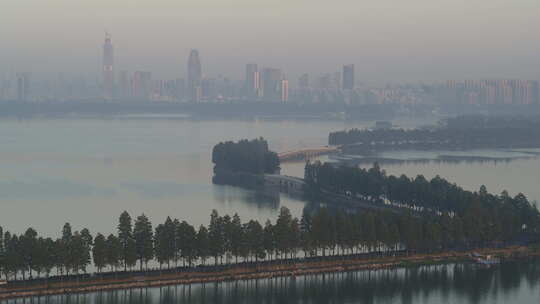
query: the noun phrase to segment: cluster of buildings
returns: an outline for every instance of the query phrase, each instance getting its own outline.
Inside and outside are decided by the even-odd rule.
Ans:
[[[123,70],[117,71],[115,64],[114,49],[111,36],[107,33],[104,40],[102,58],[102,71],[100,77],[90,80],[80,77],[66,77],[61,74],[44,81],[31,81],[31,73],[21,73],[16,75],[15,79],[0,80],[0,100],[35,101],[84,101],[88,100],[115,101],[144,101],[215,102],[232,100],[237,101],[242,100],[272,102],[289,102],[293,96],[297,99],[302,95],[301,91],[307,90],[310,86],[308,77],[302,80],[299,90],[291,90],[289,81],[281,69],[270,67],[260,67],[255,63],[248,63],[245,68],[245,80],[236,81],[224,76],[208,77],[204,75],[199,52],[195,49],[191,50],[187,62],[187,71],[184,78],[165,80],[156,79],[151,71],[136,71],[130,72]],[[323,75],[317,81],[324,94],[331,95],[344,89],[349,90],[354,90],[354,65],[348,65],[343,68],[343,75]],[[322,100],[331,100],[331,98],[318,98]]]
[[[457,81],[453,80],[447,81],[446,85],[440,90],[440,99],[446,103],[458,103],[475,105],[486,104],[490,105],[517,104],[526,105],[531,104],[540,103],[540,87],[538,81],[530,80],[524,80],[508,79],[506,80],[473,80]]]
[[[281,70],[273,68],[264,68],[260,70],[257,64],[247,64],[245,82],[241,84],[225,77],[210,78],[203,75],[201,61],[198,50],[192,49],[188,57],[186,79],[180,78],[172,80],[152,80],[152,73],[144,71],[137,71],[130,77],[126,71],[121,71],[118,84],[114,83],[113,50],[110,37],[106,37],[103,50],[103,78],[104,99],[109,100],[116,99],[120,100],[169,101],[183,101],[196,103],[201,102],[213,102],[227,100],[237,100],[242,99],[289,102],[289,85]]]
[[[353,104],[398,104],[405,105],[428,104],[469,104],[473,105],[492,104],[531,104],[540,103],[539,81],[508,80],[481,80],[447,81],[446,84],[390,85],[382,87],[368,87],[356,84],[354,64],[344,65],[341,70],[314,76],[304,73],[298,78],[295,85],[291,86],[289,80],[281,69],[270,67],[262,67],[255,63],[246,63],[244,79],[237,81],[224,76],[208,77],[204,75],[200,55],[197,49],[191,50],[187,61],[187,70],[184,78],[164,80],[155,79],[151,71],[116,71],[113,42],[110,35],[106,34],[103,45],[102,75],[91,80],[80,77],[66,77],[62,74],[44,81],[31,81],[31,73],[17,73],[8,79],[0,80],[0,100],[37,101],[129,101],[142,102],[155,101],[200,103],[205,102],[240,101]]]

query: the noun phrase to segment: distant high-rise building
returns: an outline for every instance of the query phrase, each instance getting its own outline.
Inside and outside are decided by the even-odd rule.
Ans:
[[[348,65],[344,65],[343,68],[343,75],[342,88],[346,90],[350,90],[354,89],[355,85],[355,69],[354,64],[350,64]]]
[[[446,83],[446,87],[449,89],[453,89],[457,88],[458,85],[456,80],[447,80]]]
[[[262,79],[261,83],[262,87],[262,96],[265,101],[280,101],[280,86],[282,78],[281,71],[280,69],[270,68],[264,68],[262,74]]]
[[[496,102],[496,88],[493,86],[489,85],[486,85],[481,88],[480,93],[482,103],[487,104],[495,104]]]
[[[187,82],[188,95],[191,102],[199,102],[201,98],[202,92],[201,85],[202,75],[202,71],[200,59],[198,50],[192,49],[189,56],[188,63],[188,71],[187,76],[188,84]]]
[[[288,80],[284,79],[282,79],[281,82],[280,90],[281,96],[281,101],[283,102],[287,102],[289,99],[289,87]]]
[[[11,84],[10,80],[2,80],[0,83],[0,100],[8,100],[10,97]]]
[[[120,72],[119,80],[120,92],[120,98],[124,99],[128,99],[130,97],[131,93],[131,81],[128,74],[128,73],[129,72],[124,70]]]
[[[297,87],[297,89],[292,91],[293,98],[295,101],[304,102],[310,102],[314,101],[314,92],[311,88],[310,79],[309,74],[305,73],[298,78]]]
[[[343,77],[342,72],[338,72],[340,71],[333,73],[332,83],[331,87],[340,90],[338,89],[342,89],[342,79]]]
[[[151,84],[151,98],[155,98],[157,100],[162,100],[166,98],[166,81],[162,80],[153,80]]]
[[[17,100],[20,101],[28,101],[30,93],[30,85],[29,74],[27,73],[20,73],[18,74],[17,75]]]
[[[185,82],[184,78],[178,78],[175,80],[176,90],[176,95],[175,95],[177,100],[183,100],[185,97]]]
[[[200,99],[203,99],[207,101],[212,100],[216,97],[216,80],[212,78],[204,78],[201,80],[200,93]]]
[[[105,41],[103,45],[103,96],[105,100],[112,100],[114,93],[114,68],[113,70],[114,62],[114,51],[112,43],[110,34],[106,33],[105,37]]]
[[[513,98],[513,90],[511,86],[509,85],[507,81],[499,81],[498,84],[496,94],[497,92],[497,102],[500,104],[512,104]]]
[[[142,101],[147,101],[151,99],[152,89],[152,77],[151,72],[143,71],[136,71],[133,76],[132,89],[132,97],[137,100]]]
[[[260,88],[260,75],[259,73],[257,64],[247,64],[246,67],[245,87],[246,91],[246,96],[251,98],[256,97],[258,92]]]
[[[533,94],[533,103],[540,103],[540,84],[538,80],[534,80],[536,81],[530,81],[532,86]]]
[[[306,73],[301,76],[300,77],[298,81],[298,87],[302,89],[306,89],[309,88],[310,85],[309,80],[309,75]]]
[[[319,76],[316,82],[316,87],[320,89],[328,89],[332,88],[332,75],[328,73],[326,73]]]

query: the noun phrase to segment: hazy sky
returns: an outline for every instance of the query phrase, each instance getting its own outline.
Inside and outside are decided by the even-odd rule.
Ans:
[[[118,70],[151,70],[157,78],[184,77],[189,48],[200,49],[204,75],[226,74],[238,79],[243,78],[244,64],[250,62],[283,68],[292,80],[302,72],[319,73],[338,70],[343,63],[355,63],[358,81],[434,81],[457,78],[521,78],[540,79],[540,0],[236,0],[0,0],[0,75],[23,70],[42,76],[59,72],[95,75],[100,72],[101,48],[105,29],[112,33]]]

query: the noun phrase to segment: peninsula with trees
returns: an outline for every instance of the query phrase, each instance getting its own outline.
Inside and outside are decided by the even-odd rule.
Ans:
[[[63,226],[60,237],[54,239],[39,235],[32,227],[20,235],[0,230],[0,273],[9,283],[0,287],[0,299],[74,292],[82,292],[128,288],[140,288],[173,284],[188,284],[243,279],[255,279],[352,270],[376,269],[425,263],[464,262],[472,250],[509,258],[518,255],[529,258],[538,257],[540,253],[537,247],[504,247],[524,242],[529,244],[538,239],[540,218],[537,209],[529,204],[522,194],[512,198],[504,195],[498,196],[482,192],[468,194],[470,200],[462,211],[458,206],[451,212],[439,212],[426,208],[419,213],[374,211],[350,213],[323,208],[312,212],[305,212],[301,218],[294,218],[286,207],[282,207],[276,221],[261,223],[256,220],[242,221],[237,214],[220,216],[215,210],[211,212],[209,225],[196,227],[185,221],[169,218],[154,227],[144,213],[133,220],[127,212],[120,214],[117,233],[106,236],[98,232],[94,237],[87,229],[73,232],[68,222]],[[92,262],[96,270],[93,274],[88,269]]]
[[[345,153],[362,154],[369,154],[391,150],[461,150],[494,148],[501,149],[532,148],[540,148],[540,116],[482,116],[461,116],[443,120],[436,126],[411,129],[354,129],[329,133],[329,145],[340,145]]]

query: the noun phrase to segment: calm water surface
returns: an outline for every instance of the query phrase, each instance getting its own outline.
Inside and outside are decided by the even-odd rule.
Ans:
[[[326,145],[328,132],[347,128],[372,126],[373,122],[356,123],[307,121],[212,121],[149,119],[75,119],[45,120],[34,119],[21,121],[0,119],[0,227],[21,233],[30,225],[44,235],[57,237],[64,222],[70,222],[76,230],[87,226],[92,232],[114,233],[119,214],[125,209],[135,216],[145,212],[155,224],[170,216],[196,224],[207,224],[210,211],[216,208],[221,214],[238,212],[243,219],[275,219],[279,206],[288,206],[294,215],[300,215],[305,202],[283,195],[268,195],[233,187],[212,185],[211,148],[219,141],[265,136],[274,151],[285,151],[298,148]],[[504,265],[490,269],[480,269],[470,265],[416,268],[387,271],[349,273],[266,280],[172,287],[20,300],[16,303],[280,303],[536,303],[540,301],[539,264],[534,262]],[[472,191],[485,184],[492,193],[506,189],[513,195],[523,191],[532,200],[540,200],[540,159],[532,158],[508,162],[463,163],[457,164],[437,163],[382,165],[391,174],[424,175],[429,178],[438,174]],[[282,164],[284,174],[303,176],[303,162]],[[404,159],[426,157],[426,152],[408,151],[391,153],[383,156]],[[475,151],[471,155],[508,155],[503,151]],[[413,121],[403,121],[397,123],[408,128],[418,125]]]
[[[500,194],[504,189],[508,191],[510,195],[514,196],[521,192],[533,201],[540,201],[540,189],[538,182],[540,178],[540,157],[520,158],[523,153],[513,151],[493,151],[479,150],[459,152],[454,151],[426,152],[411,151],[386,153],[384,157],[399,157],[403,159],[426,157],[430,155],[464,155],[494,157],[519,157],[511,161],[465,162],[455,163],[441,162],[419,163],[383,164],[382,166],[388,174],[398,175],[405,174],[409,176],[423,175],[427,178],[432,178],[438,175],[471,191],[476,191],[484,184],[489,192]],[[539,149],[529,149],[527,151],[538,153]]]
[[[233,187],[212,185],[211,148],[220,141],[263,136],[268,139],[271,149],[278,151],[325,145],[329,132],[354,127],[371,127],[372,121],[349,123],[334,121],[253,120],[249,121],[202,121],[182,119],[32,119],[28,120],[0,120],[0,225],[12,231],[22,232],[30,225],[45,235],[57,236],[64,222],[69,222],[77,229],[87,227],[93,232],[109,233],[115,231],[117,218],[124,209],[135,216],[145,212],[155,224],[170,216],[189,221],[195,225],[207,223],[211,209],[217,209],[221,214],[238,212],[244,220],[255,218],[263,221],[275,218],[277,209],[282,205],[289,207],[294,215],[300,215],[305,202],[283,195],[268,195]],[[506,189],[513,195],[522,192],[535,201],[540,199],[540,189],[537,185],[540,178],[540,158],[530,158],[510,162],[462,163],[458,164],[438,163],[383,165],[384,169],[391,174],[424,175],[429,178],[438,174],[470,190],[476,190],[484,183],[490,191],[498,193]],[[402,159],[436,156],[433,152],[406,151],[388,153],[381,156]],[[282,164],[284,174],[303,176],[304,162]],[[508,156],[506,151],[472,151],[469,155]],[[394,121],[400,126],[411,127],[433,121]],[[442,152],[437,154],[462,154],[463,152]]]
[[[469,303],[474,304],[532,304],[540,302],[540,262],[514,262],[490,268],[485,268],[469,264],[418,267],[403,269],[385,270],[313,275],[294,279],[283,278],[204,284],[195,284],[188,286],[174,286],[157,288],[126,290],[75,295],[69,295],[24,299],[20,299],[9,303],[72,303],[106,304],[143,303],[247,303],[347,303],[373,304],[396,303],[413,304],[422,303],[445,304]]]
[[[233,187],[211,185],[212,172],[211,151],[213,146],[221,141],[264,136],[274,151],[286,151],[298,148],[326,145],[329,132],[346,128],[373,126],[373,121],[348,124],[337,121],[273,121],[263,120],[241,121],[201,121],[186,119],[118,119],[60,119],[0,120],[0,225],[9,230],[21,233],[31,225],[44,235],[57,236],[65,222],[70,222],[75,229],[88,228],[93,232],[111,233],[115,231],[118,216],[125,209],[134,217],[144,212],[155,223],[162,222],[169,216],[188,221],[194,225],[207,224],[212,208],[227,214],[238,213],[245,220],[253,218],[263,220],[275,218],[277,208],[282,205],[289,207],[294,215],[300,215],[304,202],[282,195],[266,195]],[[411,121],[401,121],[402,126],[413,127],[418,123]]]

